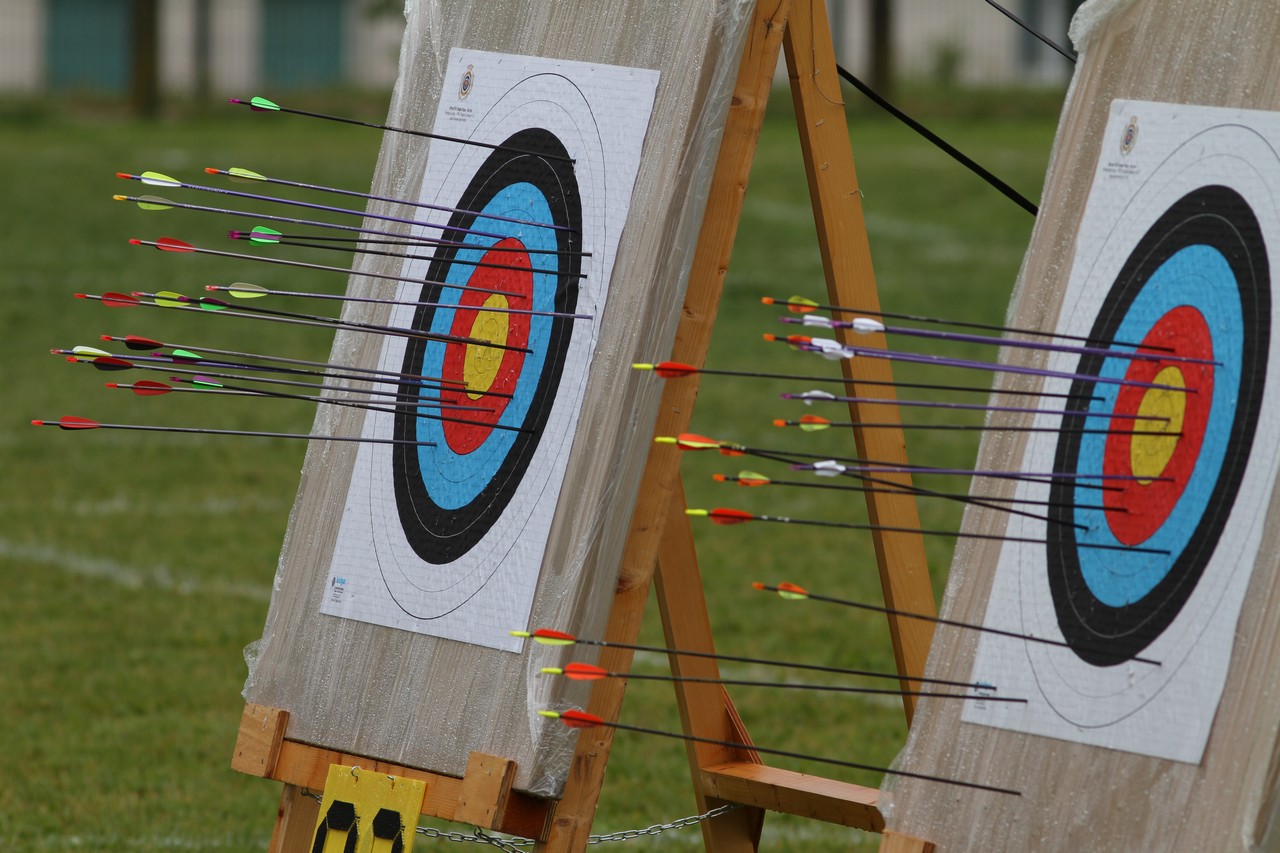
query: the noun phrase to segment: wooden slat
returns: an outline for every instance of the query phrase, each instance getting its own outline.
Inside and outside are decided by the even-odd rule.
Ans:
[[[764,0],[756,9],[746,53],[740,71],[732,109],[740,122],[732,133],[724,134],[693,261],[683,312],[675,336],[672,358],[699,366],[705,361],[756,141],[774,65],[766,62],[769,43],[780,35],[788,6],[787,0]],[[675,497],[679,453],[673,449],[658,449],[649,454],[642,477],[605,636],[609,642],[634,643],[639,631],[669,506]],[[602,727],[581,731],[563,796],[555,811],[546,844],[537,849],[558,853],[585,849],[613,739],[613,729]],[[655,435],[673,435],[687,431],[697,390],[696,377],[664,384],[656,421]],[[586,710],[605,719],[617,719],[626,685],[622,678],[595,682]],[[627,650],[605,648],[599,664],[612,671],[629,671],[633,655]]]
[[[932,842],[885,830],[880,848],[878,853],[936,853],[936,845]]]
[[[683,512],[685,505],[682,489],[679,500],[672,503],[654,582],[668,648],[714,653],[714,643],[692,535],[687,516]],[[715,683],[721,675],[715,658],[670,655],[671,674],[686,680],[673,683],[683,730],[694,737],[737,743],[751,742],[723,685]],[[720,853],[757,850],[764,816],[760,809],[740,809],[701,823],[705,847]],[[701,814],[726,802],[713,797],[701,783],[701,767],[735,761],[760,761],[757,754],[715,744],[690,741],[685,742],[693,778],[696,805]]]
[[[721,799],[875,832],[883,831],[884,822],[878,808],[879,790],[872,788],[748,762],[737,761],[703,768],[701,772],[704,789]]]
[[[320,803],[300,787],[286,784],[283,788],[277,819],[267,853],[311,853],[313,840],[318,819]]]
[[[322,791],[325,786],[329,765],[355,765],[377,772],[426,781],[427,790],[423,805],[423,814],[448,820],[456,820],[458,802],[462,794],[463,780],[453,777],[292,741],[286,738],[282,743],[276,767],[270,778],[313,791]],[[548,814],[554,802],[513,790],[491,828],[504,833],[538,839],[544,834]]]
[[[516,762],[505,758],[473,752],[469,757],[454,815],[455,821],[488,829],[493,828],[499,816],[505,811],[515,774]]]
[[[784,45],[830,302],[876,312],[879,304],[861,200],[825,4],[815,0],[794,3]],[[929,615],[937,614],[921,534],[876,531],[873,537],[886,605],[891,608]],[[923,620],[888,618],[898,672],[922,676],[932,639],[933,624]],[[870,523],[910,529],[920,528],[916,501],[909,493],[877,491],[866,494]],[[908,464],[902,429],[854,430],[859,455],[889,466]],[[845,377],[851,381],[851,395],[893,399],[893,387],[858,386],[860,381],[894,381],[888,359],[864,358],[842,361]],[[853,422],[901,423],[897,405],[849,405]],[[886,348],[883,334],[852,337],[849,330],[840,330],[839,336],[856,346]],[[915,697],[903,696],[904,709],[909,723],[914,713]],[[882,479],[910,486],[909,475],[887,475]]]
[[[232,769],[245,774],[261,777],[270,777],[275,767],[290,715],[283,710],[249,702],[244,709],[231,764]]]

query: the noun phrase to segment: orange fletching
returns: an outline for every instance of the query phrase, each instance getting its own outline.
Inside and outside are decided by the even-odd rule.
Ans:
[[[589,728],[605,724],[603,719],[597,716],[580,710],[570,709],[560,713],[560,718],[565,725],[571,728]]]
[[[724,525],[728,525],[739,524],[754,520],[755,517],[750,513],[742,510],[730,508],[716,508],[709,511],[708,516],[713,523]]]
[[[671,378],[687,376],[698,372],[696,368],[688,364],[672,361],[665,361],[655,365],[654,370],[660,377],[667,378]]]
[[[608,672],[602,668],[594,665],[583,663],[574,662],[567,664],[564,668],[564,675],[575,680],[598,680],[607,677]]]

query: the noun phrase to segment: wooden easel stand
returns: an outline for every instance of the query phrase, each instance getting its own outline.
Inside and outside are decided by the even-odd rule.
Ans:
[[[879,304],[825,5],[819,0],[760,0],[754,13],[715,170],[672,358],[700,367],[705,362],[780,47],[785,50],[830,302],[876,311]],[[286,783],[270,851],[277,853],[307,852],[319,806],[302,789],[321,790],[329,764],[352,764],[428,782],[423,814],[538,839],[536,850],[557,853],[585,851],[612,746],[613,728],[584,729],[580,734],[562,798],[556,803],[510,790],[515,764],[504,759],[474,754],[462,779],[339,753],[288,740],[286,712],[249,705],[242,722],[233,768]],[[668,646],[713,653],[714,642],[674,450],[656,447],[646,462],[604,639],[629,645],[637,640],[651,582],[655,589]],[[690,742],[687,748],[696,802],[702,812],[727,803],[746,805],[701,824],[707,850],[737,853],[757,850],[764,810],[776,810],[873,831],[883,831],[876,789],[767,766],[750,750]],[[932,616],[936,611],[920,534],[879,532],[872,534],[887,606]],[[684,731],[693,736],[749,744],[749,735],[727,693],[721,685],[678,682],[675,689]],[[887,617],[897,665],[904,678],[922,675],[932,636],[931,622]],[[654,435],[672,435],[687,431],[698,388],[697,376],[664,385]],[[913,496],[881,490],[866,496],[872,524],[919,528]],[[859,454],[892,465],[908,462],[901,429],[855,431]],[[626,682],[611,678],[594,684],[586,710],[608,720],[619,717]],[[859,381],[893,381],[888,360],[861,359],[843,363],[850,396],[864,396]],[[720,675],[714,658],[671,657],[675,675],[715,679]],[[849,404],[853,421],[899,422],[897,406]],[[604,648],[599,664],[612,671],[629,671],[633,655],[629,649]],[[900,853],[929,853],[927,843],[895,835],[883,849]],[[858,339],[861,346],[886,346],[882,335]],[[915,699],[903,697],[909,723]]]

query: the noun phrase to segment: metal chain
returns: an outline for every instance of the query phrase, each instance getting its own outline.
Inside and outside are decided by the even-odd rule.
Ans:
[[[596,844],[623,841],[646,836],[654,836],[669,830],[688,827],[719,816],[741,807],[739,803],[729,803],[709,810],[705,813],[680,818],[667,823],[654,824],[643,829],[625,830],[612,833],[588,836],[588,844]],[[495,847],[507,853],[524,853],[520,848],[531,846],[537,843],[532,839],[516,837],[504,838],[488,834],[478,827],[470,834],[454,831],[444,831],[429,827],[418,826],[415,831],[421,836],[448,841],[481,843]],[[309,796],[317,802],[322,802],[322,798],[313,792],[304,790],[304,795]]]
[[[640,837],[657,835],[668,830],[685,828],[719,816],[742,806],[740,804],[730,803],[712,809],[702,814],[680,818],[667,823],[655,824],[643,829],[626,830],[605,834],[589,836],[588,844],[596,844],[628,840]],[[418,827],[417,833],[426,837],[457,842],[473,842],[487,844],[509,853],[524,853],[519,848],[534,845],[535,840],[524,838],[500,838],[486,833],[477,827],[472,834],[437,830],[429,827]]]

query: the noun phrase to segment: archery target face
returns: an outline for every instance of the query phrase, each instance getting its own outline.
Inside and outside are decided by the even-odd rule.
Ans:
[[[1046,367],[1079,377],[1045,379],[1044,392],[1071,395],[1066,416],[1037,415],[1036,424],[1053,430],[1030,438],[1020,468],[1027,473],[1056,473],[1051,482],[1021,482],[1017,496],[1051,502],[1044,521],[1010,517],[1008,535],[1041,540],[1046,544],[1005,543],[998,558],[986,625],[1065,643],[1065,647],[982,636],[973,678],[1030,701],[1020,708],[967,707],[964,720],[1184,761],[1199,762],[1221,696],[1239,612],[1257,553],[1276,475],[1280,436],[1274,378],[1267,371],[1275,356],[1273,275],[1280,238],[1280,122],[1274,114],[1138,102],[1115,102],[1112,109],[1056,332],[1090,337],[1096,353],[1053,355]]]
[[[626,217],[656,85],[656,72],[456,50],[450,56],[434,132],[496,147],[432,141],[420,199],[414,236],[446,241],[439,247],[416,249],[397,274],[419,283],[402,283],[395,298],[414,304],[395,307],[387,325],[422,330],[435,338],[386,337],[378,368],[408,377],[396,389],[410,404],[397,413],[370,413],[363,434],[397,439],[400,445],[361,445],[322,612],[510,650],[522,645],[507,632],[526,626],[584,395],[618,240]],[[412,376],[445,380],[425,384]]]

